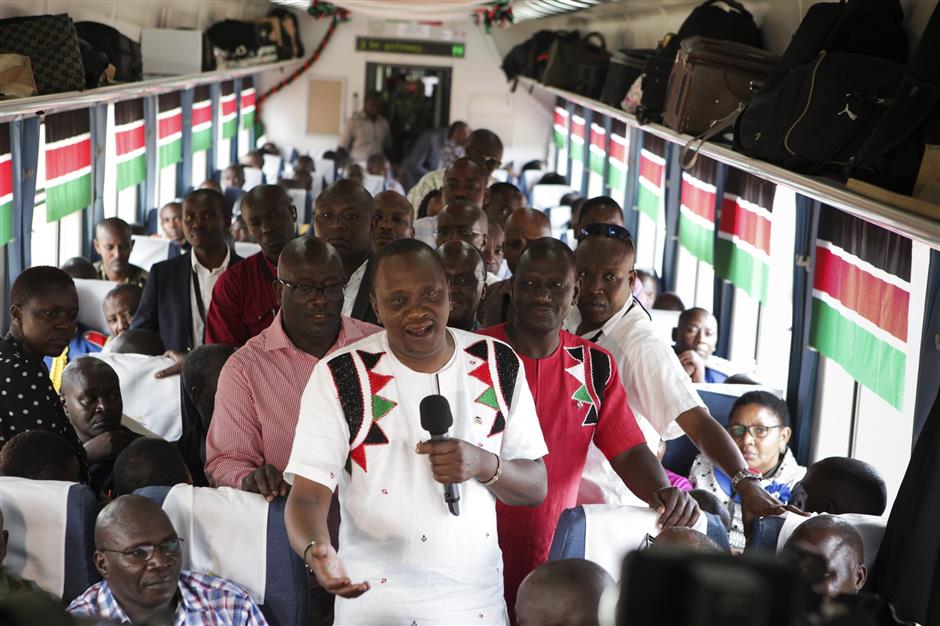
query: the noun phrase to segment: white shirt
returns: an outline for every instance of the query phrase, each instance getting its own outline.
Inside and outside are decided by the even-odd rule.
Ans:
[[[428,244],[431,248],[436,248],[437,215],[419,218],[413,223],[414,234],[414,238]]]
[[[227,268],[230,262],[231,250],[226,246],[226,255],[221,265],[211,270],[203,266],[198,260],[194,252],[190,250],[191,266],[198,280],[198,286],[204,307],[202,312],[207,315],[211,301],[212,292],[220,276]],[[193,332],[193,348],[203,345],[205,322],[200,312],[195,293],[196,285],[191,280],[190,293],[191,309]]]
[[[436,374],[417,373],[400,362],[391,351],[384,331],[341,349],[318,363],[302,396],[293,448],[284,476],[289,483],[298,475],[333,489],[338,486],[342,520],[338,552],[352,581],[369,581],[371,590],[355,600],[336,599],[335,624],[504,624],[508,622],[502,586],[502,555],[498,544],[494,494],[473,479],[461,484],[460,517],[451,516],[443,499],[443,486],[432,479],[429,460],[415,453],[416,445],[430,437],[420,424],[419,402],[426,396],[439,393],[448,399],[454,419],[450,434],[508,459],[539,459],[547,453],[522,363],[507,345],[493,339],[450,328],[456,352]],[[499,381],[510,380],[513,369],[517,377],[511,389]],[[489,405],[476,401],[486,392]],[[497,345],[502,366],[497,368]]]
[[[674,420],[683,412],[704,404],[672,349],[657,335],[646,311],[632,298],[600,328],[581,335],[611,352],[616,361],[628,402],[642,427],[644,420],[653,428],[643,428],[653,449],[659,438],[672,439],[684,433]],[[604,494],[606,503],[633,504],[635,499],[601,453],[592,444],[582,478],[598,485]],[[564,325],[567,331],[575,333],[581,322],[580,310],[573,306]]]
[[[366,260],[352,273],[344,289],[344,302],[342,310],[342,315],[346,317],[351,317],[352,311],[362,283],[368,261]]]

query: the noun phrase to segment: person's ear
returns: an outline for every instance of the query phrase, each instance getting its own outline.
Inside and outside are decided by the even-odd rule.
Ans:
[[[571,304],[573,306],[577,306],[579,298],[581,292],[582,282],[581,276],[576,273],[574,289],[573,294],[573,298]]]
[[[296,225],[297,219],[297,210],[293,203],[291,203],[290,206],[290,210],[292,223]]]
[[[102,256],[99,242],[96,237],[93,240],[93,246],[96,253],[100,256]]]
[[[489,239],[489,238],[488,234],[483,234],[482,239],[482,249],[485,250],[487,245],[488,245]]]
[[[781,442],[783,447],[786,447],[791,437],[792,433],[792,429],[789,427],[781,427]]]
[[[96,550],[93,554],[93,559],[95,567],[102,578],[106,580],[108,577],[108,573],[109,569],[108,564],[107,555],[103,552]]]
[[[486,187],[484,191],[484,193],[482,205],[484,206],[489,203],[490,197],[490,192],[488,187]],[[488,177],[484,184],[488,186],[489,179],[488,181]]]
[[[15,305],[10,305],[10,315],[12,321],[19,325],[22,324],[22,312],[19,306]]]
[[[674,327],[671,333],[671,337],[674,343],[677,342],[678,332],[678,327]]]
[[[633,289],[633,288],[637,281],[637,274],[635,269],[631,270],[630,269],[629,275],[628,273],[630,288],[631,286],[631,293]]]
[[[379,325],[384,327],[384,323],[381,318],[381,317],[374,292],[370,292],[369,297],[370,304],[376,316]]]
[[[855,567],[853,583],[854,588],[858,591],[862,589],[867,581],[868,574],[866,566],[863,564],[859,564]]]
[[[282,306],[283,286],[281,283],[276,280],[272,283],[276,296],[276,300],[278,307]]]

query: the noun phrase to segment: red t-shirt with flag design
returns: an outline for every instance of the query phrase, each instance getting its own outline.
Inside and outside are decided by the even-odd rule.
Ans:
[[[548,494],[539,507],[513,507],[497,502],[497,525],[504,562],[504,590],[508,607],[512,611],[518,586],[526,575],[546,560],[559,517],[564,509],[575,506],[582,472],[591,440],[610,459],[638,445],[645,444],[645,439],[627,402],[615,361],[609,352],[594,343],[565,331],[560,331],[560,345],[553,355],[542,359],[533,359],[520,354],[549,454],[544,459],[548,480]],[[481,330],[480,333],[509,343],[503,324]]]

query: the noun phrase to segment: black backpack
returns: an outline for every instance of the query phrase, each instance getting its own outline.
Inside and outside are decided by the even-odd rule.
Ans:
[[[567,41],[580,41],[579,31],[557,31],[543,30],[537,32],[524,42],[513,47],[504,59],[501,67],[510,82],[520,75],[539,80],[548,61],[548,53],[553,42],[560,38]]]
[[[89,21],[75,22],[76,30],[80,38],[87,42],[96,52],[103,53],[107,59],[115,68],[115,80],[119,82],[133,82],[143,80],[143,65],[140,44],[125,36],[116,29],[110,26],[96,22]]]
[[[224,51],[227,59],[240,59],[255,55],[263,43],[258,25],[253,22],[226,19],[212,24],[206,31],[207,36],[213,46]]]

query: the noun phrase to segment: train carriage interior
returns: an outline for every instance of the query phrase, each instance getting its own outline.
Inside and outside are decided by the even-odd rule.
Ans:
[[[0,0],[0,624],[31,626],[86,624],[208,625],[461,624],[668,626],[940,625],[940,4],[926,0]]]

